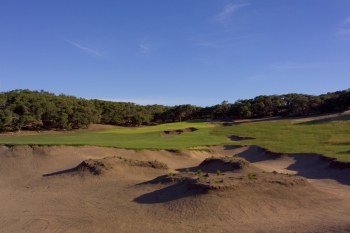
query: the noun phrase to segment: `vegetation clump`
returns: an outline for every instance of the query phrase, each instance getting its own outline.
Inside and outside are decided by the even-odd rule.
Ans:
[[[316,114],[345,110],[350,109],[350,89],[341,91],[331,92],[317,96],[302,94],[292,94],[265,96],[258,96],[253,99],[240,100],[233,103],[229,103],[225,101],[218,105],[203,108],[187,104],[179,105],[173,107],[158,105],[146,106],[142,106],[131,103],[106,101],[94,99],[90,100],[62,94],[58,95],[44,91],[16,90],[0,93],[0,129],[6,131],[19,131],[23,129],[30,129],[34,130],[47,129],[54,129],[67,130],[83,128],[88,128],[91,123],[110,124],[117,125],[136,126],[199,119],[217,118],[218,119],[237,119],[256,118],[278,116],[306,116],[310,114]],[[198,129],[190,127],[188,129],[193,131]]]
[[[255,179],[255,174],[253,172],[249,172],[251,173],[248,173],[248,179],[251,180]]]

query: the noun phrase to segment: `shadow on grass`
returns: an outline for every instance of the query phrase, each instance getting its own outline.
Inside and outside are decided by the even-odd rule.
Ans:
[[[346,151],[336,153],[338,154],[346,155],[349,154],[350,156],[350,150]],[[350,144],[349,143],[349,145],[350,145]]]
[[[350,114],[344,114],[346,115],[341,115],[329,118],[323,119],[314,120],[305,122],[301,122],[297,124],[299,125],[312,125],[328,123],[333,122],[346,121],[350,120]]]

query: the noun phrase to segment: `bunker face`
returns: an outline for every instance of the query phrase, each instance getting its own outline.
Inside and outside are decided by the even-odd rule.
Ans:
[[[0,147],[0,196],[2,203],[0,210],[0,232],[187,232],[256,232],[262,230],[273,232],[347,232],[350,226],[349,211],[350,185],[348,168],[330,167],[331,161],[325,160],[316,155],[270,155],[268,151],[255,147],[212,147],[207,151],[139,151],[93,147],[39,147],[19,146],[14,148]]]

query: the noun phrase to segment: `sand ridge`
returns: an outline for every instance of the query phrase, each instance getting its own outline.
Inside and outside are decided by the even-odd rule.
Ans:
[[[0,211],[0,232],[165,232],[209,232],[350,232],[349,201],[350,196],[349,169],[331,168],[331,161],[323,160],[318,155],[284,155],[274,154],[257,147],[239,147],[229,146],[211,147],[209,151],[140,151],[86,146],[82,147],[66,147],[62,146],[44,147],[35,147],[23,146],[9,147],[1,146],[0,151],[0,200],[2,204]],[[108,169],[98,175],[88,172],[80,172],[76,169],[84,162],[93,164],[97,162],[102,163]],[[168,166],[168,169],[157,169],[151,166],[157,163]],[[247,177],[249,173],[254,173],[252,180]],[[198,174],[198,170],[202,170],[202,174]],[[217,169],[221,174],[217,176]]]

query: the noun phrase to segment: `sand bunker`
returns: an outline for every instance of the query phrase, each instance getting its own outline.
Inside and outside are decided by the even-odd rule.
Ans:
[[[150,182],[153,183],[171,184],[177,187],[180,182],[183,188],[183,192],[187,192],[189,190],[196,190],[200,193],[204,193],[215,190],[234,190],[238,191],[246,186],[254,187],[258,189],[262,188],[277,189],[278,191],[280,185],[287,187],[296,187],[298,186],[305,187],[310,185],[304,177],[297,177],[292,174],[285,174],[277,173],[276,171],[268,173],[250,164],[249,162],[242,158],[232,158],[228,157],[211,157],[204,160],[199,166],[185,169],[185,172],[171,173],[167,176],[162,176]]]
[[[0,211],[0,232],[165,232],[331,232],[348,232],[350,228],[349,214],[350,210],[350,169],[331,165],[335,161],[312,154],[288,155],[270,152],[257,147],[236,147],[232,146],[210,147],[208,151],[157,151],[143,150],[139,151],[96,147],[65,147],[61,146],[45,147],[35,147],[23,146],[9,147],[1,146],[0,151],[0,200],[2,204]]]
[[[181,129],[169,131],[165,131],[161,132],[161,136],[164,137],[175,136],[179,135],[183,133],[187,133],[196,131],[199,129],[192,127],[189,128]]]

